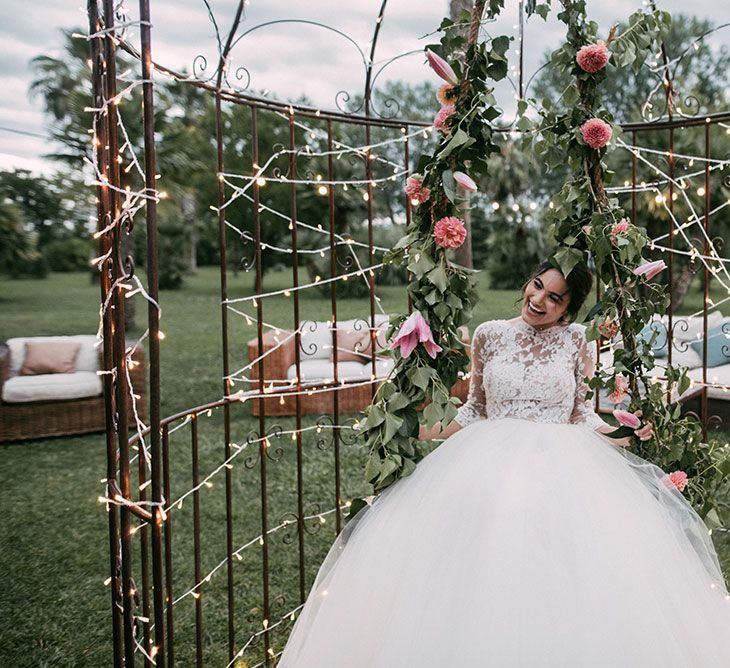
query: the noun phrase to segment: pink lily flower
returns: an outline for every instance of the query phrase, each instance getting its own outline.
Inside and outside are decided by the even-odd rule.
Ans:
[[[436,74],[444,80],[453,85],[457,84],[458,80],[454,71],[447,61],[431,51],[427,49],[426,56],[429,64]]]
[[[453,174],[453,178],[458,185],[466,191],[471,192],[476,192],[478,188],[477,184],[466,173],[459,171],[455,171]]]
[[[442,351],[442,347],[435,343],[433,339],[433,335],[429,325],[419,311],[414,311],[402,324],[395,338],[390,345],[390,349],[400,348],[401,356],[405,358],[409,356],[420,342],[423,346],[429,356],[434,360],[438,352]]]
[[[639,428],[641,424],[641,419],[634,414],[628,411],[622,410],[614,410],[613,413],[614,416],[618,421],[621,425],[629,427],[635,429]]]
[[[662,272],[666,267],[664,260],[659,260],[651,262],[645,262],[633,270],[633,273],[638,276],[643,275],[646,280],[650,280],[658,274]]]

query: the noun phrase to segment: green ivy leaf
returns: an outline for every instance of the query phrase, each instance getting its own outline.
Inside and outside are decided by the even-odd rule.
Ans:
[[[427,274],[427,277],[430,282],[437,287],[440,292],[446,292],[448,285],[448,277],[445,268],[443,264],[439,264]]]

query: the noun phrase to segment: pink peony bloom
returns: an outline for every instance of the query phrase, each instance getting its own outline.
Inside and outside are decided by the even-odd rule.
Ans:
[[[429,325],[419,311],[414,311],[402,324],[395,338],[390,345],[390,349],[400,348],[401,356],[405,358],[409,356],[420,342],[422,343],[424,348],[429,356],[434,359],[442,349],[439,345],[434,342],[432,332]]]
[[[594,118],[585,122],[580,129],[584,141],[592,148],[597,150],[607,145],[612,137],[612,129],[610,125],[601,119]]]
[[[476,192],[478,188],[477,184],[465,173],[460,171],[456,171],[453,173],[453,177],[457,184],[466,191],[471,192]]]
[[[466,237],[466,229],[463,221],[455,217],[444,217],[437,221],[434,227],[434,235],[436,242],[440,247],[454,249],[460,247],[463,243]]]
[[[433,125],[435,128],[445,133],[447,131],[446,126],[447,122],[449,118],[455,111],[455,107],[452,103],[441,107],[434,120]]]
[[[423,187],[421,178],[417,175],[414,175],[407,178],[405,190],[406,194],[409,198],[412,205],[416,206],[427,201],[430,197],[430,188]]]
[[[613,413],[614,416],[618,421],[621,425],[629,427],[635,429],[639,428],[641,424],[641,419],[634,414],[628,411],[622,410],[614,410]]]
[[[646,262],[637,267],[633,271],[633,273],[638,276],[643,275],[646,280],[650,280],[658,274],[662,272],[666,267],[664,260],[657,260],[659,261]]]
[[[609,396],[609,400],[614,404],[620,404],[627,396],[629,387],[628,380],[621,374],[617,374],[615,378],[614,391]]]
[[[436,95],[438,102],[442,105],[446,105],[451,104],[456,96],[457,91],[457,87],[455,85],[448,83],[441,85],[437,91]]]
[[[457,84],[458,80],[454,71],[447,61],[442,58],[438,55],[427,49],[426,56],[429,64],[436,74],[447,82],[453,85]]]
[[[671,487],[673,486],[681,492],[684,491],[688,483],[688,476],[684,471],[678,470],[664,476],[662,480],[664,481],[667,486]]]
[[[607,65],[610,55],[607,45],[603,42],[584,46],[576,53],[576,61],[580,68],[589,73],[595,73],[602,69]]]

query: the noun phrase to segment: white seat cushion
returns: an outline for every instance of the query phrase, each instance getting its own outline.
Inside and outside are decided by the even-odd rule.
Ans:
[[[76,372],[90,372],[95,373],[99,368],[99,349],[93,347],[97,340],[96,335],[75,335],[71,336],[49,336],[27,337],[17,337],[6,340],[10,353],[10,376],[17,376],[25,358],[25,342],[62,342],[77,341],[81,344],[75,361]]]
[[[707,369],[707,383],[719,384],[725,387],[730,387],[730,364],[725,364],[720,366]],[[730,400],[730,391],[723,390],[722,387],[708,387],[707,393],[709,398],[713,398],[726,400]],[[688,373],[689,377],[694,380],[700,382],[702,381],[702,368],[697,368],[692,370]]]
[[[97,396],[102,393],[102,381],[96,372],[86,371],[78,371],[73,373],[44,374],[25,376],[15,376],[9,379],[3,384],[2,393],[2,400],[9,403],[29,402],[47,400],[65,400]]]
[[[334,377],[334,363],[330,360],[310,360],[300,361],[301,377],[301,382],[332,381]],[[372,374],[371,362],[363,363],[352,361],[337,362],[338,380],[369,380]],[[394,360],[379,356],[376,360],[376,378],[386,377],[394,365]],[[288,379],[293,380],[296,376],[296,365],[291,365],[287,372]]]

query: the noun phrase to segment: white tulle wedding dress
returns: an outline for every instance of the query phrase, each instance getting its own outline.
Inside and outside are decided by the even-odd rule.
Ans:
[[[593,373],[594,361],[581,324],[569,324],[538,330],[523,321],[496,320],[481,324],[474,333],[472,378],[469,398],[456,417],[462,428],[421,461],[413,474],[388,488],[343,528],[322,565],[278,664],[279,668],[722,668],[730,667],[730,600],[707,528],[678,490],[666,482],[665,473],[593,431],[604,423],[586,399],[584,376]]]

